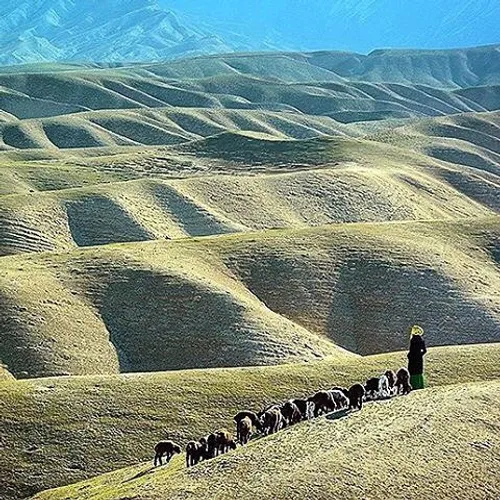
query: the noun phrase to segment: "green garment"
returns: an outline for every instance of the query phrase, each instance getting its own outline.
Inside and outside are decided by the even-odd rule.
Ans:
[[[410,383],[413,389],[424,389],[425,385],[424,375],[422,374],[417,374],[415,375],[411,375],[410,378]]]

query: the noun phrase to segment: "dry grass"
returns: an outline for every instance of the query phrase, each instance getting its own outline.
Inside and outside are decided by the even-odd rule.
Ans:
[[[315,362],[259,368],[200,370],[134,375],[56,378],[0,383],[0,414],[2,421],[2,447],[0,451],[0,484],[8,499],[26,497],[44,489],[67,484],[150,459],[152,448],[157,440],[167,436],[185,444],[189,440],[221,427],[232,428],[232,416],[243,408],[258,409],[267,404],[310,394],[318,389],[340,384],[345,386],[382,372],[389,367],[396,369],[407,362],[405,352],[341,360],[333,358]],[[430,349],[426,361],[427,382],[433,386],[500,379],[499,363],[500,344],[438,348]]]
[[[0,287],[3,303],[3,361],[15,375],[91,374],[190,368],[271,364],[312,359],[328,355],[347,356],[338,346],[363,355],[406,348],[408,326],[417,322],[425,326],[431,346],[499,341],[500,302],[497,264],[498,218],[459,221],[333,225],[310,229],[256,232],[219,237],[109,245],[66,253],[3,257]]]
[[[47,500],[100,500],[172,498],[213,498],[228,499],[279,498],[356,499],[362,497],[374,499],[475,499],[497,498],[500,493],[500,484],[498,480],[499,445],[500,383],[496,381],[427,390],[391,401],[369,405],[360,413],[338,420],[318,419],[255,442],[228,455],[200,465],[188,471],[184,468],[183,457],[174,458],[170,466],[155,470],[149,464],[126,469],[83,483],[40,494],[35,498]]]
[[[419,153],[365,140],[334,139],[311,141],[266,141],[246,138],[243,143],[234,142],[227,137],[218,136],[209,142],[195,143],[183,151],[184,158],[200,158],[207,166],[221,161],[226,170],[214,175],[209,169],[204,174],[181,180],[162,180],[157,170],[149,175],[153,178],[123,182],[113,182],[76,189],[58,189],[55,185],[49,192],[0,197],[0,251],[4,254],[44,251],[67,250],[72,247],[161,238],[179,238],[285,227],[292,228],[351,222],[378,222],[404,220],[452,219],[490,216],[497,213],[499,203],[495,181],[485,176],[472,176],[470,169],[444,165]],[[88,172],[87,183],[98,182],[97,172],[89,167],[82,167],[79,171]],[[126,169],[126,157],[114,160]],[[109,180],[116,176],[110,164]],[[121,170],[119,175],[140,175]],[[4,189],[21,190],[17,184]],[[106,169],[101,180],[108,178]]]

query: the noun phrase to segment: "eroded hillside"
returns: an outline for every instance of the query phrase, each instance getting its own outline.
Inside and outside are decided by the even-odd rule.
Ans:
[[[388,70],[386,83],[365,75],[361,69],[332,78],[349,56],[333,53],[216,56],[176,62],[123,67],[87,66],[15,69],[0,74],[2,88],[0,229],[2,325],[0,359],[16,377],[90,374],[272,364],[334,356],[364,355],[404,348],[407,325],[418,321],[428,330],[431,343],[439,345],[499,341],[499,307],[498,232],[500,141],[498,88],[479,61],[497,50],[492,47],[466,52],[480,78],[472,88],[451,73],[432,88],[408,71],[405,82]],[[371,56],[382,69],[397,63],[394,52]],[[433,61],[437,54],[423,52],[408,61]],[[450,51],[438,55],[449,62],[457,55]]]
[[[220,426],[229,426],[236,410],[259,407],[337,384],[347,385],[404,364],[408,326],[421,324],[431,347],[427,359],[430,385],[497,380],[500,331],[500,95],[497,46],[452,51],[376,51],[368,56],[335,52],[251,54],[206,57],[159,64],[65,64],[33,65],[0,69],[0,415],[0,496],[16,500],[128,466],[136,466],[58,491],[43,493],[40,498],[147,498],[145,483],[154,496],[188,490],[204,496],[215,488],[212,478],[235,481],[228,469],[252,474],[261,459],[272,464],[262,478],[271,497],[281,497],[288,484],[282,472],[296,458],[291,471],[308,471],[297,495],[318,497],[317,483],[329,496],[366,491],[379,498],[379,471],[370,469],[380,439],[397,436],[384,451],[391,472],[395,456],[407,461],[406,448],[416,446],[415,425],[425,432],[432,426],[426,455],[443,473],[437,479],[425,468],[426,487],[460,488],[471,499],[480,476],[484,491],[495,492],[489,468],[496,456],[473,443],[493,440],[496,422],[485,409],[495,408],[496,382],[431,391],[371,407],[333,427],[325,420],[304,424],[185,474],[176,460],[166,471],[153,474],[138,462],[149,459],[154,441],[166,435],[182,443]],[[475,472],[452,483],[442,444],[476,454],[467,466]],[[345,474],[343,453],[366,465],[363,478]],[[390,485],[395,498],[415,476],[407,467]],[[327,471],[342,470],[342,478],[323,480]],[[256,485],[249,478],[245,495],[252,497]],[[456,440],[448,429],[466,436],[469,442]],[[324,440],[344,443],[339,447],[322,447]],[[352,476],[354,486],[340,481]]]

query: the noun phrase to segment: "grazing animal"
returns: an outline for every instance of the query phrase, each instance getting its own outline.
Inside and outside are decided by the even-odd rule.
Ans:
[[[391,396],[392,395],[392,391],[390,387],[389,379],[386,375],[382,375],[379,379],[379,396],[382,398],[386,398]]]
[[[365,391],[366,399],[374,399],[379,390],[379,384],[380,380],[377,376],[372,378],[368,379],[365,384]]]
[[[330,394],[335,404],[335,409],[338,410],[345,408],[349,406],[349,400],[345,393],[344,394],[344,389],[333,389],[327,392],[331,393]]]
[[[202,459],[206,459],[205,458],[207,451],[208,446],[207,437],[203,437],[199,439],[199,441],[202,451]]]
[[[217,445],[217,437],[213,432],[207,436],[203,437],[199,440],[202,447],[202,459],[207,460],[216,457]]]
[[[412,389],[410,382],[410,375],[407,369],[403,367],[399,369],[396,375],[396,394],[400,394],[401,391],[403,395],[409,394]]]
[[[282,405],[280,409],[281,413],[283,417],[283,421],[285,425],[290,426],[295,424],[301,421],[302,415],[299,409],[296,404],[292,401],[288,401]]]
[[[262,420],[262,416],[267,412],[271,410],[278,409],[279,411],[280,407],[280,406],[276,404],[273,404],[266,407],[258,413],[258,418]]]
[[[267,435],[275,433],[279,431],[282,425],[283,421],[283,417],[279,407],[273,407],[263,413],[261,419],[261,424],[264,435],[268,436]]]
[[[304,399],[294,399],[290,401],[295,404],[300,412],[301,414],[301,420],[308,420],[312,418],[313,418],[314,407],[312,402]]]
[[[389,383],[389,387],[391,394],[394,394],[396,381],[396,375],[393,370],[387,370],[384,375],[387,377]]]
[[[349,409],[357,409],[362,410],[363,403],[363,399],[365,394],[365,388],[361,384],[357,383],[350,387],[348,391],[349,395]]]
[[[382,375],[381,377],[374,377],[369,379],[365,384],[366,398],[371,400],[375,399],[384,398],[390,397],[391,393],[388,379],[386,375]]]
[[[315,417],[316,411],[316,406],[314,402],[312,401],[308,401],[308,419],[312,419]]]
[[[251,421],[252,425],[258,431],[262,430],[261,429],[261,424],[259,416],[255,413],[251,411],[240,411],[233,419],[237,426],[238,426],[238,422],[239,422],[244,418],[248,417]],[[237,439],[239,440],[238,436]]]
[[[158,463],[160,466],[163,465],[162,461],[162,457],[165,456],[167,464],[175,454],[181,454],[181,449],[175,442],[168,440],[166,441],[162,441],[158,442],[155,446],[155,451],[154,466],[156,467]]]
[[[320,412],[327,413],[336,410],[336,404],[330,392],[331,391],[319,391],[312,396],[307,400],[314,404],[314,417],[319,417]]]
[[[347,398],[349,393],[348,389],[341,387],[340,387],[336,386],[338,387],[334,387],[330,390],[335,391],[341,391]]]
[[[188,468],[197,464],[203,459],[204,452],[204,448],[201,442],[189,441],[186,446],[186,464]]]
[[[230,450],[231,446],[234,441],[226,430],[222,430],[215,433],[216,437],[216,446],[217,454],[223,454]]]
[[[252,434],[252,430],[253,422],[249,416],[246,416],[237,422],[237,439],[242,445],[246,445],[250,439]]]

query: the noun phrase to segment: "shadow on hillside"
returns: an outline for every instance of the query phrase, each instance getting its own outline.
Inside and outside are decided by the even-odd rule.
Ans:
[[[265,358],[265,350],[259,345],[259,341],[246,319],[244,307],[234,301],[231,295],[222,290],[210,289],[206,285],[184,277],[154,271],[123,269],[113,271],[110,275],[97,277],[92,293],[95,303],[110,334],[110,339],[117,351],[122,372],[143,372],[231,366],[245,366],[262,363]]]
[[[68,222],[72,237],[77,245],[82,247],[122,242],[144,241],[152,239],[148,232],[132,219],[130,215],[114,201],[103,196],[96,195],[85,197],[76,201],[70,201],[66,203]]]
[[[408,340],[407,330],[410,324],[418,323],[425,329],[428,342],[432,346],[496,342],[500,340],[500,324],[485,306],[459,288],[459,284],[442,275],[436,270],[416,262],[411,265],[403,265],[396,262],[387,262],[367,256],[345,262],[340,270],[335,285],[328,322],[329,335],[338,345],[363,355],[407,349]]]

